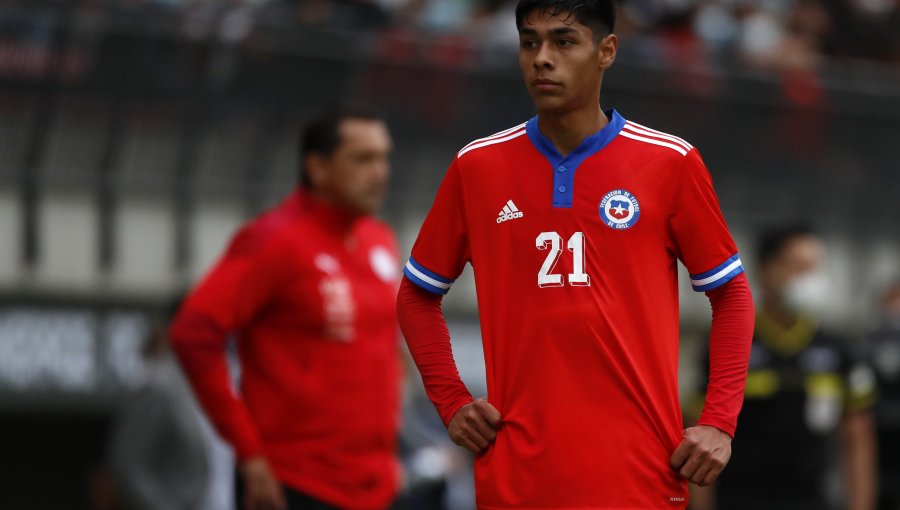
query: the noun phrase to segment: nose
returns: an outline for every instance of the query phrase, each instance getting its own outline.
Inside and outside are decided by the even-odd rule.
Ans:
[[[533,62],[535,69],[553,69],[552,49],[549,44],[541,44]]]
[[[386,157],[374,163],[371,170],[371,176],[374,181],[379,184],[383,184],[389,177],[391,169],[390,162]]]

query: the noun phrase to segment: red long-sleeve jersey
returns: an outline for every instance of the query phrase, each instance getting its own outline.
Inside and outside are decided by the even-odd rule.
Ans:
[[[747,287],[738,278],[745,271],[720,209],[709,173],[697,149],[683,139],[628,121],[611,109],[607,124],[564,157],[541,131],[538,118],[467,145],[454,158],[424,222],[404,272],[410,283],[435,294],[446,294],[467,263],[474,268],[489,402],[501,413],[503,421],[494,443],[475,460],[476,499],[479,510],[521,509],[595,510],[682,509],[687,506],[688,484],[669,466],[669,458],[684,436],[678,392],[679,313],[677,264],[684,263],[695,291],[710,292],[736,282],[737,298],[716,304],[709,398],[701,423],[734,433],[749,353],[752,315]],[[415,360],[445,422],[468,397],[465,387],[455,382],[442,331],[427,331],[401,317]]]
[[[169,331],[172,343],[200,401],[221,435],[232,444],[240,461],[260,454],[267,458],[280,482],[331,504],[352,510],[382,509],[396,497],[398,466],[395,455],[400,385],[394,300],[399,276],[394,235],[388,227],[373,218],[353,219],[304,191],[297,191],[274,209],[251,221],[238,232],[224,256],[188,297]],[[226,357],[227,339],[235,336],[241,367],[241,388],[232,388]]]

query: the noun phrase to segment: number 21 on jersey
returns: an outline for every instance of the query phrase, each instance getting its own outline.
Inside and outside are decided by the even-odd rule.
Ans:
[[[563,238],[556,232],[543,232],[536,237],[536,249],[541,250],[548,250],[547,256],[542,265],[538,275],[538,286],[542,288],[547,287],[559,287],[564,286],[563,275],[552,273],[562,253],[562,244]],[[573,262],[573,272],[568,275],[568,283],[572,286],[590,286],[590,277],[585,271],[585,258],[584,253],[585,237],[583,232],[576,232],[569,239],[567,243],[568,251],[572,252]]]

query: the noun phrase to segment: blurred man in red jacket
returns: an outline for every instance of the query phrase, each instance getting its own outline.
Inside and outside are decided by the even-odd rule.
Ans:
[[[301,186],[273,209],[250,221],[237,233],[221,260],[190,294],[170,329],[173,345],[199,399],[221,435],[233,445],[238,461],[239,505],[248,510],[318,509],[379,510],[389,507],[397,494],[399,466],[395,456],[395,439],[399,425],[399,363],[394,304],[399,275],[395,239],[390,228],[372,217],[382,202],[388,178],[391,141],[385,122],[367,110],[342,108],[331,111],[309,125],[301,140]],[[226,357],[226,344],[230,336],[236,337],[242,379],[238,390],[232,387]]]

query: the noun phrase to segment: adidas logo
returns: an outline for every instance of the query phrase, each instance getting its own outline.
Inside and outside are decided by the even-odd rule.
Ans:
[[[510,199],[500,212],[497,219],[498,224],[511,220],[521,218],[524,216],[524,212],[519,211],[515,204]]]

